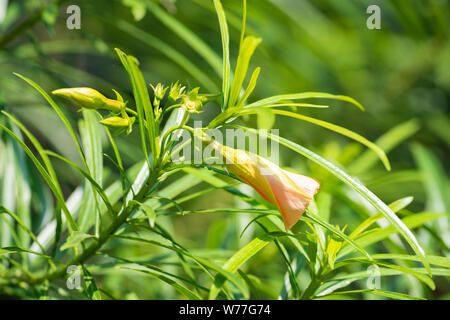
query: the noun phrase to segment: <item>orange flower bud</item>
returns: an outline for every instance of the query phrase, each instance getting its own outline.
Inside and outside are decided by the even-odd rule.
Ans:
[[[251,186],[262,196],[268,201],[276,206],[282,215],[286,230],[290,230],[296,224],[319,189],[320,183],[316,180],[312,178],[284,170],[272,162],[258,155],[248,152],[224,146],[214,141],[213,148],[220,152],[226,160],[226,165],[228,169],[240,179]]]

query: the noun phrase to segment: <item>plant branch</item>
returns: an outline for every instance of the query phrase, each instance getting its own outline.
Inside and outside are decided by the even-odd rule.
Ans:
[[[112,222],[110,226],[101,233],[98,239],[81,252],[78,256],[76,256],[66,265],[48,274],[35,278],[27,277],[24,279],[20,279],[34,285],[39,284],[47,280],[52,281],[65,275],[68,266],[73,265],[80,265],[96,254],[96,253],[108,240],[126,220],[136,207],[136,201],[139,202],[143,201],[147,195],[147,192],[153,188],[159,176],[159,170],[155,170],[150,175],[144,188],[142,188],[138,194],[133,197],[133,201],[128,201],[129,205],[125,207],[117,214],[117,218]]]

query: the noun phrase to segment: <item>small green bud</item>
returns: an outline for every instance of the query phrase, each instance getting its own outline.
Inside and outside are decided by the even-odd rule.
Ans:
[[[185,88],[180,85],[178,81],[177,82],[173,84],[173,83],[171,84],[169,94],[169,99],[172,101],[170,102],[174,102],[179,99],[183,95]]]
[[[207,98],[203,96],[198,95],[199,87],[192,89],[188,94],[183,94],[182,97],[181,95],[182,103],[181,107],[185,110],[190,113],[198,113],[202,111],[200,110],[203,105],[203,103],[207,101]]]
[[[83,108],[90,109],[104,109],[109,110],[115,112],[120,112],[124,106],[124,103],[120,101],[107,98],[96,90],[89,88],[83,87],[78,88],[67,88],[59,89],[52,91],[52,94],[62,97],[69,100]]]
[[[130,117],[127,119],[120,117],[116,116],[112,116],[112,117],[107,118],[100,121],[102,124],[110,128],[116,129],[119,128],[124,128],[132,126],[135,121],[135,117]]]
[[[164,98],[165,94],[168,89],[169,88],[165,87],[160,83],[159,83],[155,86],[157,87],[154,87],[151,85],[154,92],[155,98],[159,100],[162,100]]]

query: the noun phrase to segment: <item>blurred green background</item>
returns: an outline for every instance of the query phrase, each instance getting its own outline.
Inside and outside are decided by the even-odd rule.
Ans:
[[[267,114],[249,118],[247,122],[258,126],[279,128],[280,134],[309,148],[346,168],[386,203],[411,195],[415,200],[407,209],[411,211],[450,212],[448,177],[450,150],[450,83],[449,2],[444,0],[351,0],[248,0],[248,33],[264,38],[252,60],[252,67],[260,66],[262,70],[251,101],[277,94],[307,91],[318,91],[351,96],[363,104],[367,111],[363,112],[348,104],[332,101],[318,101],[330,105],[330,109],[301,110],[306,114],[343,126],[379,143],[387,151],[393,170],[388,172],[367,153],[356,162],[354,158],[362,152],[362,146],[325,129],[287,118],[277,118],[274,124]],[[169,84],[177,80],[190,87],[200,86],[203,93],[217,93],[221,85],[220,73],[221,43],[218,23],[212,2],[208,0],[171,0],[151,1],[154,5],[147,8],[140,0],[106,1],[40,1],[9,1],[5,19],[0,25],[0,35],[11,35],[11,30],[18,31],[0,45],[0,107],[10,111],[26,124],[45,146],[58,152],[75,162],[79,160],[69,136],[54,113],[37,93],[12,74],[16,72],[32,79],[49,92],[57,88],[83,86],[95,88],[111,98],[113,87],[130,98],[131,88],[128,78],[112,49],[116,47],[138,58],[147,82]],[[219,248],[226,250],[237,250],[250,239],[238,235],[249,219],[222,215],[215,216],[197,215],[171,219],[170,227],[177,239],[190,249]],[[175,296],[170,288],[144,275],[109,270],[109,275],[101,275],[102,282],[116,297],[141,298],[169,298]],[[268,287],[280,288],[285,269],[275,247],[269,247],[251,261],[248,271],[258,275]],[[445,256],[449,256],[450,234],[448,219],[443,219],[437,227],[438,241],[425,230],[418,230],[417,234],[426,251]],[[333,223],[352,228],[363,220],[345,196],[336,192],[330,218]],[[241,0],[223,0],[230,28],[232,63],[236,60],[239,41],[242,7]],[[332,178],[300,157],[283,149],[280,158],[283,166],[314,173],[323,183],[324,190],[333,188]],[[130,167],[142,159],[136,132],[129,136],[120,136],[118,145],[126,166]],[[225,191],[216,191],[214,195],[189,202],[185,208],[201,208],[242,205]],[[83,181],[82,177],[60,164],[54,163],[67,196]],[[123,257],[136,255],[153,256],[159,251],[143,246],[115,246],[113,242],[109,244],[113,253]],[[81,30],[69,30],[66,26],[66,9],[72,3],[81,8]],[[366,8],[373,3],[381,7],[381,30],[368,30]],[[436,278],[439,290],[432,292],[421,288],[419,294],[431,298],[450,298],[448,278]],[[207,50],[186,39],[172,18],[190,30],[208,46]],[[114,166],[106,161],[106,184],[117,178]],[[219,110],[212,106],[195,119],[211,119]],[[63,110],[75,124],[79,115],[71,105]],[[402,282],[393,281],[385,286],[402,287]],[[377,141],[384,133],[391,131],[391,136]],[[42,19],[32,20],[37,11]],[[105,150],[110,153],[105,138]],[[22,23],[25,28],[16,30]]]

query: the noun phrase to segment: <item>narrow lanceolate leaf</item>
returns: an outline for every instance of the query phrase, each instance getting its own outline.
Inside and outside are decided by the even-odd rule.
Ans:
[[[399,144],[405,140],[410,137],[418,131],[420,127],[416,120],[411,120],[404,123],[402,123],[393,128],[376,140],[375,143],[387,153],[394,148]],[[376,162],[376,158],[374,154],[367,150],[352,162],[348,168],[348,172],[351,172],[357,174],[369,170]]]
[[[424,251],[411,231],[397,216],[391,209],[374,194],[359,182],[331,163],[313,152],[287,139],[268,133],[245,127],[235,126],[236,127],[265,136],[272,140],[277,142],[302,155],[313,161],[332,173],[338,178],[347,184],[368,201],[371,205],[382,213],[407,241],[416,254],[420,257],[422,262],[427,270],[430,271],[429,263],[425,260],[425,253]]]
[[[53,260],[53,258],[47,255],[25,248],[15,246],[13,247],[6,247],[0,248],[0,256],[12,253],[29,253],[38,256],[42,257],[48,260]]]
[[[336,292],[329,294],[322,295],[321,297],[328,297],[337,296],[337,297],[345,295],[366,293],[381,296],[398,300],[425,300],[425,299],[417,297],[415,297],[405,294],[389,291],[374,289],[364,289],[360,290],[353,290]]]
[[[102,144],[101,135],[102,126],[99,122],[99,118],[96,112],[91,110],[82,110],[84,119],[79,125],[87,164],[87,172],[101,190],[102,183],[103,169]],[[95,224],[95,233],[98,237],[100,230],[100,224],[101,220],[100,213],[99,201],[96,187],[93,186],[87,178],[84,192],[82,209],[80,212],[78,220],[80,230],[85,231],[89,230],[90,227]],[[108,200],[106,204],[110,211],[112,208]],[[106,195],[103,196],[107,199]]]
[[[89,271],[85,265],[82,265],[83,274],[83,278],[85,282],[85,292],[89,299],[92,300],[101,300],[101,295],[99,290],[98,289],[94,279]]]
[[[257,67],[253,72],[248,84],[248,85],[243,94],[236,105],[238,107],[242,106],[251,94],[255,88],[261,70],[260,67]]]
[[[365,247],[369,245],[385,239],[394,234],[399,233],[399,230],[395,225],[391,225],[383,229],[378,228],[372,229],[363,233],[356,239],[356,243],[362,247]],[[445,216],[445,214],[429,213],[418,213],[413,215],[405,217],[402,221],[410,230],[423,225],[427,222],[435,220]],[[352,248],[346,247],[342,249],[340,254],[345,255],[354,249]],[[420,260],[423,258],[419,256]]]
[[[15,73],[14,74],[24,80],[34,88],[41,94],[54,110],[62,121],[66,127],[74,142],[82,160],[85,166],[86,166],[85,158],[83,153],[79,142],[75,132],[69,121],[59,107],[53,100],[41,87],[31,80],[19,74]]]
[[[128,65],[130,66],[131,74],[133,78],[133,91],[135,99],[137,98],[136,104],[141,106],[139,107],[143,109],[146,121],[146,126],[148,133],[148,137],[152,155],[153,162],[158,158],[158,151],[159,147],[157,144],[157,130],[153,112],[153,108],[150,99],[146,83],[141,72],[138,67],[137,59],[131,56],[127,56]]]
[[[376,260],[399,260],[416,261],[420,262],[420,258],[416,256],[404,254],[393,254],[387,253],[389,254],[375,254],[371,257]],[[426,258],[430,265],[433,265],[450,269],[450,257],[437,256],[427,255]],[[357,257],[353,258],[342,260],[343,264],[348,261],[355,261],[360,260],[365,257]]]
[[[359,225],[354,230],[350,235],[351,238],[354,239],[357,237],[373,224],[375,222],[380,219],[384,217],[382,213],[376,213],[365,220]],[[401,210],[407,206],[413,201],[413,197],[405,197],[394,202],[389,205],[393,212],[397,212]]]
[[[5,213],[12,217],[16,222],[30,237],[33,241],[35,241],[42,251],[44,253],[45,253],[45,249],[40,243],[34,234],[21,220],[18,216],[11,211],[0,205],[0,214]]]
[[[274,96],[257,101],[246,106],[246,107],[257,107],[274,104],[287,101],[293,100],[297,100],[314,98],[329,99],[340,100],[348,102],[353,104],[362,110],[364,110],[364,108],[359,102],[352,98],[347,96],[341,95],[335,95],[326,93],[316,92],[302,92],[304,93],[286,94]]]
[[[350,130],[340,126],[321,120],[313,118],[296,113],[284,110],[270,109],[273,113],[290,117],[298,119],[312,123],[333,131],[350,138],[364,145],[369,148],[376,153],[383,163],[387,170],[391,169],[390,163],[384,151],[377,145],[358,134]]]
[[[413,155],[418,166],[422,174],[422,180],[427,196],[427,200],[426,207],[428,211],[435,212],[450,213],[450,202],[449,198],[450,186],[448,183],[448,179],[444,169],[437,158],[425,147],[419,144],[414,144],[412,147]],[[450,226],[448,216],[436,221],[436,228],[439,232],[444,243],[448,246],[450,246]]]
[[[125,267],[122,269],[127,269],[140,272],[145,273],[157,278],[173,287],[175,289],[189,299],[194,300],[201,300],[202,298],[197,294],[193,291],[184,286],[168,277],[158,272],[153,271],[147,268],[139,267],[141,268],[135,268]]]
[[[249,297],[248,289],[245,285],[245,282],[240,278],[234,274],[225,270],[210,260],[201,258],[190,253],[188,251],[177,244],[178,245],[169,245],[153,240],[135,237],[125,236],[115,236],[118,238],[136,241],[147,243],[162,247],[169,250],[174,251],[178,253],[188,257],[194,261],[201,268],[206,272],[206,267],[213,270],[227,279],[236,286],[245,297]],[[168,240],[172,242],[169,238]]]
[[[32,220],[31,213],[31,199],[30,174],[30,167],[26,159],[25,152],[20,148],[12,148],[14,160],[13,163],[15,182],[15,190],[16,205],[15,209],[18,217],[21,221],[24,227],[28,229],[21,228],[17,230],[17,244],[24,247],[28,247],[30,242],[30,236],[27,230],[31,229]],[[12,130],[22,139],[24,138],[16,125],[12,125]],[[22,258],[25,267],[28,263],[28,256],[24,254]]]
[[[224,264],[223,269],[231,273],[233,273],[237,271],[239,267],[252,257],[272,241],[275,238],[271,235],[265,234],[266,235],[259,236],[246,245],[237,252]],[[221,275],[217,275],[215,279],[209,295],[209,299],[215,299],[219,293],[220,289],[224,284],[227,279]]]
[[[148,142],[150,143],[152,152],[156,150],[155,122],[151,104],[145,82],[137,66],[137,61],[134,57],[126,55],[124,52],[116,48],[115,50],[117,54],[128,74],[132,85],[134,97],[138,114],[138,118],[143,120],[147,117],[147,121],[139,121],[139,125],[141,138],[142,150],[144,153],[149,168],[153,168],[149,160],[147,144]],[[152,159],[156,159],[153,155]]]
[[[46,151],[47,154],[51,156],[61,160],[71,166],[84,176],[91,184],[93,188],[100,196],[104,202],[109,211],[108,212],[109,216],[113,214],[114,210],[106,194],[102,188],[95,180],[91,175],[83,170],[75,164],[69,160],[51,151]]]
[[[57,178],[55,171],[52,164],[49,159],[42,146],[36,138],[19,120],[9,113],[3,110],[2,113],[6,115],[10,119],[21,129],[33,145],[39,154],[43,162],[45,167],[52,178],[55,185],[62,194]]]
[[[226,19],[226,15],[220,0],[214,0],[215,7],[218,17],[220,28],[222,41],[223,57],[222,75],[223,79],[222,91],[223,93],[223,98],[222,111],[228,106],[227,104],[229,97],[230,92],[231,72],[230,60],[229,43],[229,36],[228,25]]]
[[[331,225],[322,219],[318,216],[317,215],[307,214],[302,217],[302,220],[307,221],[309,221],[318,224],[323,227],[325,228],[346,242],[355,249],[359,251],[367,257],[367,259],[372,260],[371,256],[360,246],[352,239],[346,235],[341,231],[335,227]]]

